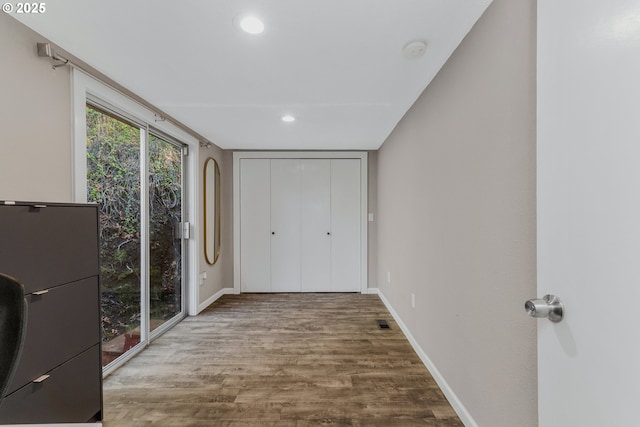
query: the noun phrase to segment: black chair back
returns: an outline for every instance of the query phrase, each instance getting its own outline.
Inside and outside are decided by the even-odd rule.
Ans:
[[[22,284],[12,277],[4,275],[0,273],[0,401],[2,400],[11,381],[20,357],[25,335],[27,310],[27,304],[24,295],[24,288]]]

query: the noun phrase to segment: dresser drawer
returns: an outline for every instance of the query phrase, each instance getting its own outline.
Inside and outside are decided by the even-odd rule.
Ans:
[[[99,345],[96,345],[57,368],[46,373],[50,376],[41,383],[30,383],[4,398],[0,404],[0,424],[41,423],[62,423],[85,422],[95,417],[101,418],[101,375]]]
[[[0,205],[0,237],[2,241],[0,248],[0,272],[16,278],[25,286],[25,294],[99,274],[98,267],[98,228],[97,207],[90,205],[46,205],[42,208],[34,207],[43,205]]]
[[[13,379],[7,392],[12,392],[85,350],[100,342],[100,317],[98,276],[49,289],[41,295],[32,294],[25,296],[28,302],[27,325],[23,350]]]

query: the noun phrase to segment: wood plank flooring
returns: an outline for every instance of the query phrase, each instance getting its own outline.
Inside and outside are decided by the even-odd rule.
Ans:
[[[104,384],[104,427],[148,426],[179,427],[231,426],[455,426],[463,425],[377,295],[345,294],[243,294],[224,296],[197,317],[189,317],[157,340],[145,351],[108,377]],[[391,330],[378,329],[376,319],[388,319]]]

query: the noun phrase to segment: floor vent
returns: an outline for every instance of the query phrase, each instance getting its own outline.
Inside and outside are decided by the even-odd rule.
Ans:
[[[391,329],[389,324],[388,324],[387,320],[376,320],[376,322],[378,326],[379,329]]]

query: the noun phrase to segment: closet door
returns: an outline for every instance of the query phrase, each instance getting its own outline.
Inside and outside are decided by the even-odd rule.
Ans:
[[[301,234],[300,223],[300,193],[301,159],[271,159],[271,279],[271,292],[300,292],[300,238]]]
[[[301,291],[306,292],[322,292],[331,290],[331,170],[330,159],[302,159],[301,165]]]
[[[240,159],[240,225],[241,229],[240,238],[240,284],[242,292],[267,292],[271,291],[270,279],[271,275],[271,240],[270,209],[271,202],[270,197],[271,188],[270,179],[270,159]]]
[[[331,234],[331,292],[355,292],[360,290],[361,242],[360,203],[361,199],[360,188],[360,159],[331,159],[331,223],[332,227]]]

